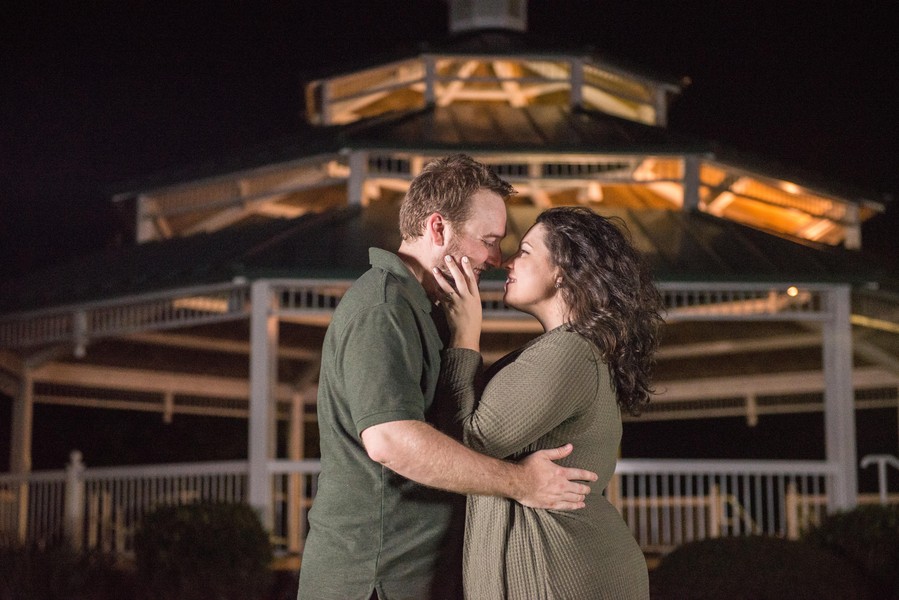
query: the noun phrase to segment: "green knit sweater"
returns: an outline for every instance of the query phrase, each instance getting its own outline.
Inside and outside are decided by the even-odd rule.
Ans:
[[[602,494],[613,474],[622,431],[620,414],[608,367],[593,344],[575,333],[558,328],[544,334],[499,361],[482,377],[480,355],[472,350],[450,349],[444,351],[439,391],[452,394],[458,404],[465,443],[476,450],[497,457],[516,460],[534,451],[574,443],[574,452],[558,464],[593,470],[600,476],[581,511],[559,511],[531,509],[505,498],[469,495],[467,503],[463,573],[466,598],[473,600],[519,599],[523,600],[608,598],[617,600],[649,598],[646,559],[622,518]]]

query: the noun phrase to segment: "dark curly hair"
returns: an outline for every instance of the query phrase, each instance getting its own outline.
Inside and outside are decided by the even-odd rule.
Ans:
[[[584,207],[559,207],[546,210],[535,221],[544,225],[546,241],[553,263],[562,270],[561,292],[570,310],[569,328],[589,339],[598,347],[609,367],[615,386],[619,406],[630,414],[638,415],[652,395],[651,379],[662,321],[662,298],[652,281],[644,259],[631,243],[626,226],[620,218],[605,218]]]

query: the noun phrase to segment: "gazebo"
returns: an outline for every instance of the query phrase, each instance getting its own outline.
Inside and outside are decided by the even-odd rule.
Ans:
[[[366,269],[368,246],[397,248],[396,209],[409,182],[430,158],[463,151],[489,164],[519,191],[509,205],[510,233],[502,245],[508,252],[543,208],[575,203],[624,220],[637,246],[647,255],[666,301],[668,330],[659,365],[658,397],[642,419],[713,417],[816,410],[825,412],[825,460],[789,468],[810,476],[806,495],[824,495],[826,510],[850,508],[858,501],[855,406],[897,406],[899,301],[877,287],[883,276],[862,252],[861,223],[884,209],[883,203],[841,186],[733,155],[701,140],[687,139],[666,129],[668,101],[682,90],[680,82],[622,67],[601,56],[529,46],[521,2],[450,2],[450,39],[430,49],[309,83],[306,90],[308,133],[186,176],[142,182],[111,199],[135,215],[134,245],[61,265],[8,284],[0,301],[0,390],[13,401],[9,482],[0,481],[0,529],[30,538],[36,492],[30,486],[33,408],[36,403],[158,412],[167,420],[193,413],[248,418],[248,448],[237,495],[257,508],[288,549],[299,551],[302,526],[289,514],[314,495],[314,483],[301,493],[272,479],[285,474],[315,472],[306,459],[307,435],[314,435],[316,382],[320,344],[332,310],[351,281]],[[537,333],[536,322],[505,309],[497,280],[485,280],[485,359],[492,361]],[[774,493],[771,482],[746,484],[753,494]],[[611,493],[632,498],[644,494],[623,484]],[[776,519],[771,508],[760,509],[759,520]]]

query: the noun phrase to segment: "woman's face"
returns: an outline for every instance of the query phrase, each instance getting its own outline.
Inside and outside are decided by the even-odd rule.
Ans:
[[[551,305],[557,293],[556,282],[561,275],[560,269],[552,264],[549,250],[545,242],[546,227],[542,224],[534,224],[520,242],[518,251],[505,262],[504,266],[507,270],[508,274],[504,289],[504,303],[513,308],[537,316]]]

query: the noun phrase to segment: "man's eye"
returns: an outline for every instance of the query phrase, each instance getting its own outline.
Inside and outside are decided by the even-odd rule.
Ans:
[[[489,248],[493,248],[496,245],[494,241],[484,239],[482,241],[485,246]]]

